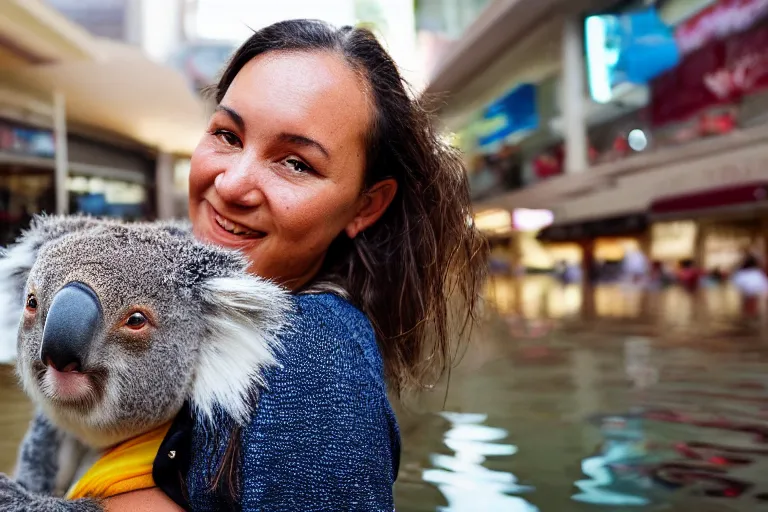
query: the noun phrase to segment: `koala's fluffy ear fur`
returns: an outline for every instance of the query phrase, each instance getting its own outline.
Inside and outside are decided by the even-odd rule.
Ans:
[[[198,414],[205,418],[214,419],[214,408],[220,407],[239,424],[243,424],[249,420],[252,411],[255,385],[263,384],[263,373],[269,367],[277,364],[275,352],[281,349],[277,334],[284,329],[293,304],[287,290],[260,278],[237,272],[228,277],[207,278],[202,284],[203,313],[207,340],[202,344],[195,380],[192,402]]]
[[[29,229],[24,231],[16,243],[4,250],[0,248],[0,362],[12,362],[15,358],[18,326],[24,307],[24,291],[29,273],[35,262],[40,248],[48,242],[69,234],[89,227],[99,222],[95,219],[83,216],[35,216]]]

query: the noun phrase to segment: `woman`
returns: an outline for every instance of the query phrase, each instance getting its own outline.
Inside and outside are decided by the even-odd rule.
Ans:
[[[369,31],[348,27],[337,30],[321,22],[297,20],[282,22],[257,32],[236,52],[215,89],[217,108],[191,161],[189,211],[196,235],[202,240],[243,251],[250,259],[252,273],[280,282],[295,292],[297,308],[293,332],[285,336],[281,366],[269,373],[252,422],[243,429],[231,427],[227,417],[214,427],[188,424],[186,414],[179,417],[154,465],[157,484],[180,503],[186,500],[176,487],[177,473],[186,475],[189,505],[196,511],[240,507],[244,510],[393,510],[392,486],[398,471],[399,433],[386,394],[429,385],[443,373],[449,363],[449,296],[464,298],[461,327],[470,326],[485,273],[486,247],[471,224],[467,180],[459,154],[440,140],[423,108],[409,97],[396,66]],[[159,509],[167,499],[156,490],[113,497],[108,506],[113,510]],[[183,439],[189,429],[191,446]]]

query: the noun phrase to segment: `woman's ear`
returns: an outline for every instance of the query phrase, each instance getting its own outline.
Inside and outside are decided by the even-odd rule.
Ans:
[[[383,214],[389,206],[396,195],[397,189],[397,182],[392,177],[378,182],[364,193],[360,199],[360,204],[356,215],[344,230],[349,238],[354,238],[360,233],[375,223]]]

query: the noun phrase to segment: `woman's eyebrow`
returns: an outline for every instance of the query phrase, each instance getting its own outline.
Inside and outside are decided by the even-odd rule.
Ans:
[[[288,133],[281,133],[278,137],[282,142],[307,147],[313,147],[319,150],[324,155],[326,159],[330,158],[329,153],[323,145],[311,138],[300,135]]]
[[[216,107],[216,111],[224,112],[237,126],[241,131],[245,131],[245,123],[242,117],[236,111],[229,107],[220,104]]]
[[[321,152],[326,159],[330,159],[330,155],[327,149],[319,142],[306,136],[284,132],[278,135],[278,139],[282,142],[307,147],[313,147]],[[219,104],[216,108],[216,111],[225,113],[237,126],[241,131],[245,131],[245,122],[241,115],[239,114],[233,109],[224,105]]]

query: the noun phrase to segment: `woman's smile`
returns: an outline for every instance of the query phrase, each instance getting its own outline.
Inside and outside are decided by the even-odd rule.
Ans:
[[[197,227],[196,232],[197,236],[209,242],[226,247],[235,248],[241,248],[245,246],[252,247],[256,244],[258,244],[267,236],[266,232],[254,229],[250,227],[235,221],[218,212],[208,201],[204,201],[203,209],[205,210],[205,224]]]
[[[286,52],[257,57],[245,64],[231,83],[212,116],[207,130],[191,159],[190,186],[190,217],[198,237],[211,243],[239,250],[251,261],[251,273],[276,281],[292,289],[299,289],[316,276],[333,241],[341,236],[352,238],[376,220],[389,202],[370,200],[371,191],[365,190],[366,136],[370,128],[373,108],[360,75],[343,57],[331,52]]]

